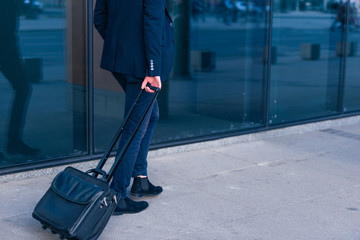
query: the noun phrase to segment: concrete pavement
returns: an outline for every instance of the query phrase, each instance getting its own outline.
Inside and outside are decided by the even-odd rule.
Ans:
[[[291,128],[266,132],[259,139],[258,134],[243,135],[244,141],[223,146],[211,147],[212,143],[208,143],[202,149],[165,155],[161,151],[150,154],[149,174],[153,183],[164,186],[164,191],[159,197],[145,199],[151,204],[147,210],[138,214],[112,217],[100,239],[104,240],[117,239],[152,239],[156,240],[175,239],[222,239],[266,239],[327,240],[331,239],[352,240],[360,239],[360,122],[339,126],[335,124],[302,133],[288,134],[281,134],[285,131],[291,133]],[[55,174],[0,183],[0,223],[1,239],[14,240],[23,239],[32,240],[59,239],[48,231],[42,230],[41,225],[30,216],[34,206],[48,188],[54,176]]]

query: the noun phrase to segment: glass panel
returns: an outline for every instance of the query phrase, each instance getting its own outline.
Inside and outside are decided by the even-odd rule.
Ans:
[[[169,10],[174,19],[174,25],[176,45],[175,64],[172,75],[165,83],[158,99],[160,110],[160,119],[154,134],[152,143],[168,143],[172,141],[189,139],[263,126],[264,80],[264,52],[266,36],[266,23],[269,9],[267,1],[233,1],[195,0],[177,1],[171,0],[167,1]],[[102,41],[96,32],[95,34],[95,117],[95,143],[97,151],[104,150],[121,122],[122,118],[124,95],[120,89],[114,90],[115,80],[107,73],[98,69],[100,58]]]
[[[0,144],[0,167],[4,167],[19,164],[42,161],[59,157],[80,155],[86,152],[85,89],[86,78],[85,73],[86,59],[85,8],[85,1],[25,0],[7,1],[0,1],[0,20],[2,24],[0,30]]]
[[[360,110],[360,71],[357,69],[360,64],[360,57],[358,49],[360,45],[360,11],[359,13],[360,5],[360,0],[350,0],[349,18],[349,22],[348,27],[349,27],[348,36],[347,50],[346,67],[346,74],[344,100],[344,111],[351,111]]]
[[[235,131],[250,128],[258,127],[263,125],[264,79],[264,49],[266,37],[266,23],[269,9],[267,1],[234,1],[230,0],[220,1],[201,0],[185,1],[177,1],[173,0],[168,2],[172,15],[176,17],[174,22],[176,46],[175,63],[172,76],[167,83],[166,96],[162,96],[163,103],[160,107],[162,117],[154,135],[154,142],[161,142],[185,139]]]
[[[338,6],[329,1],[307,0],[308,1],[296,0],[276,0],[274,3],[273,26],[273,43],[272,54],[273,62],[271,72],[270,114],[269,123],[275,124],[313,118],[335,114],[339,111],[338,98],[340,77],[341,53],[341,43],[344,37],[342,25],[337,19],[337,11]]]

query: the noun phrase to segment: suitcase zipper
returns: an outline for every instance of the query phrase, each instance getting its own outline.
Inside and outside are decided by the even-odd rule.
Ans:
[[[106,198],[105,196],[101,202],[100,208],[104,207],[102,206],[108,207],[108,203],[107,202],[108,196],[106,196]],[[116,195],[117,194],[113,195],[112,200],[115,204],[116,205],[118,204],[117,197],[116,199]],[[110,196],[109,199],[111,198]]]
[[[113,202],[114,200],[116,206],[118,203],[116,196],[116,193],[113,197]]]
[[[91,203],[91,204],[83,214],[82,216],[69,232],[73,235],[73,234],[76,230],[86,217],[87,216],[89,211],[92,209],[93,205],[94,205],[99,201],[97,200],[96,200]],[[95,199],[100,198],[98,197],[104,193],[102,192],[100,192],[96,194],[94,198]]]
[[[106,202],[107,198],[108,197],[104,197],[102,201],[101,202],[100,208],[104,207],[102,206],[108,207],[107,200]]]

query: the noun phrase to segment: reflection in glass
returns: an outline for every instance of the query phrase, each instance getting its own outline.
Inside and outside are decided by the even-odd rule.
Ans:
[[[84,139],[86,134],[81,126],[85,126],[85,100],[84,96],[85,76],[78,73],[85,73],[86,64],[84,42],[84,23],[77,21],[72,26],[71,19],[75,13],[85,18],[86,16],[70,10],[74,4],[62,2],[42,0],[19,0],[9,1],[0,1],[0,20],[2,24],[0,30],[0,149],[0,168],[22,163],[42,161],[51,158],[62,157],[87,151]],[[75,46],[76,42],[71,38],[73,31],[81,41],[81,45]],[[76,99],[75,91],[82,94],[82,98]],[[67,26],[66,18],[70,21]],[[77,75],[73,74],[75,68]]]
[[[152,143],[157,144],[208,136],[250,128],[258,127],[263,125],[264,83],[264,51],[266,30],[266,22],[269,11],[268,2],[263,0],[251,1],[237,1],[193,0],[179,1],[171,0],[166,2],[174,21],[174,25],[176,45],[175,64],[171,78],[164,84],[158,99],[160,111],[160,119],[154,134]],[[102,42],[96,32],[94,39],[95,110],[95,151],[103,151],[111,139],[115,131],[120,124],[123,113],[123,95],[122,90],[112,88],[116,83],[114,79],[99,68],[99,64]]]
[[[23,140],[23,130],[26,117],[28,102],[31,96],[31,87],[29,82],[27,81],[24,67],[18,44],[18,20],[17,12],[19,8],[15,1],[0,1],[0,22],[5,23],[0,31],[0,70],[6,80],[8,80],[13,90],[14,94],[10,109],[7,126],[7,142],[6,151],[10,154],[21,154],[27,156],[39,155],[40,151],[39,149],[27,145]],[[0,158],[4,158],[4,154],[1,154]]]
[[[345,81],[344,104],[344,111],[351,111],[360,110],[360,71],[357,69],[360,64],[360,55],[358,49],[360,45],[360,0],[350,0],[349,16],[348,20],[349,22],[348,27],[349,29],[348,34],[348,38],[346,48],[346,68]]]
[[[281,1],[274,1],[273,28],[273,54],[276,58],[272,65],[271,71],[270,102],[270,109],[269,124],[275,124],[319,117],[334,114],[340,111],[339,106],[339,95],[340,71],[342,54],[339,45],[344,39],[344,33],[342,25],[342,15],[340,18],[338,13],[341,6],[330,1],[318,1],[314,0],[304,1]]]

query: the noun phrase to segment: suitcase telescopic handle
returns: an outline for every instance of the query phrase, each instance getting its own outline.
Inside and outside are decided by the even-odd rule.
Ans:
[[[135,102],[132,106],[128,114],[126,115],[124,120],[121,126],[115,135],[112,141],[96,168],[97,169],[102,169],[105,164],[110,156],[113,149],[121,135],[123,131],[126,124],[133,113],[135,108],[139,101],[141,96],[145,91],[144,89],[140,91],[137,97]],[[117,156],[124,155],[124,154],[127,148],[127,145],[129,145],[134,136],[145,117],[151,106],[155,100],[160,90],[160,88],[153,87],[149,87],[154,91],[154,95],[147,108],[144,114],[132,135],[129,140],[124,146],[122,150],[123,153],[120,152]],[[117,167],[120,163],[121,159],[123,156],[120,157],[115,159],[114,163],[112,167],[107,176],[107,180],[110,181]],[[97,177],[98,173],[94,171],[94,176]],[[125,150],[123,149],[126,148]]]
[[[137,105],[142,94],[143,94],[144,90],[141,91],[140,91],[137,97],[135,102],[132,106],[128,114],[126,115],[124,120],[121,126],[115,135],[111,143],[104,154],[103,155],[102,159],[101,159],[96,168],[101,170],[110,156],[113,149],[121,135],[124,129],[124,127],[128,121],[134,110],[136,105]],[[95,174],[95,178],[97,175],[98,174]]]
[[[121,150],[117,155],[115,159],[114,163],[109,171],[109,172],[106,178],[107,182],[110,182],[116,170],[120,164],[122,159],[124,156],[129,146],[136,134],[136,133],[144,120],[151,107],[156,99],[157,96],[160,90],[160,88],[152,88],[154,91],[153,97],[152,98],[146,109],[132,134],[131,135],[131,136],[124,145]],[[136,103],[133,107],[134,108],[136,107]],[[142,90],[143,93],[146,90]],[[131,115],[133,111],[132,109],[131,113]],[[129,119],[130,115],[130,113],[128,117]],[[139,100],[138,98],[137,101]]]

